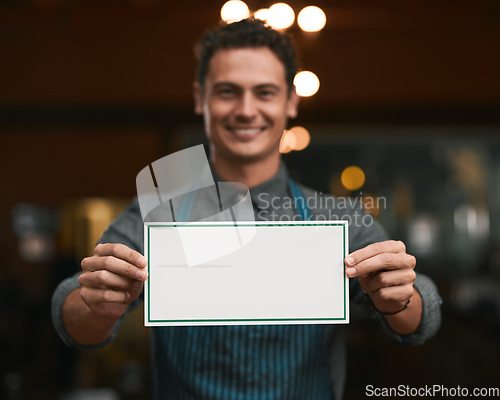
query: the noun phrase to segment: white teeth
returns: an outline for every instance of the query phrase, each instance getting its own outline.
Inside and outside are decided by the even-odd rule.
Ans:
[[[250,129],[232,129],[233,132],[240,135],[249,135],[247,136],[255,135],[261,131],[261,129],[259,128],[254,128]]]

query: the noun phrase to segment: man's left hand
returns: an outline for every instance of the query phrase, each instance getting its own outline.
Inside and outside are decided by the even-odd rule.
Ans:
[[[406,247],[402,241],[386,241],[372,244],[362,249],[355,251],[346,257],[345,262],[347,266],[346,273],[349,278],[358,277],[361,288],[370,296],[378,311],[392,313],[402,310],[414,294],[413,286],[416,276],[414,269],[416,264],[415,257],[406,253]]]

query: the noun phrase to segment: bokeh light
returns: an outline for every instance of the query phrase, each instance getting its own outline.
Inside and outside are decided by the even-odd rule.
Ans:
[[[293,150],[298,151],[302,150],[308,146],[310,142],[310,134],[304,127],[296,126],[288,130],[284,130],[280,143],[279,151],[284,154],[292,151]]]
[[[320,82],[318,77],[314,73],[310,71],[300,71],[295,77],[293,83],[295,85],[297,94],[302,97],[309,97],[315,94],[318,90],[320,86]]]
[[[294,134],[289,130],[284,130],[283,134],[281,138],[279,149],[280,153],[284,154],[288,153],[292,151],[296,145],[296,139]]]
[[[235,0],[230,0],[225,3],[222,7],[220,13],[222,20],[228,23],[233,23],[245,19],[249,17],[250,13],[248,6],[243,1]]]
[[[254,18],[258,20],[266,21],[267,22],[269,18],[270,12],[268,8],[264,8],[257,10],[254,14]]]
[[[345,168],[341,175],[341,181],[343,186],[347,189],[352,191],[360,189],[363,185],[365,181],[365,175],[363,171],[360,167],[356,166],[350,166]]]
[[[293,23],[295,19],[295,14],[292,8],[288,4],[284,3],[277,3],[272,5],[269,9],[269,15],[267,20],[269,25],[273,28],[279,30],[283,30],[289,28]]]
[[[299,151],[304,149],[309,145],[310,141],[310,135],[308,131],[303,127],[299,126],[295,126],[290,129],[290,131],[293,135],[295,138],[296,142],[292,150]]]
[[[302,9],[299,13],[297,17],[297,22],[299,26],[303,31],[310,32],[316,32],[322,30],[326,23],[326,16],[322,9],[318,7],[314,6],[309,6]]]

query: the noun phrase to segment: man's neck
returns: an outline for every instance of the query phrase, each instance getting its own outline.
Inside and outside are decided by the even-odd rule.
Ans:
[[[249,188],[255,187],[269,180],[278,173],[280,166],[281,158],[279,155],[265,160],[259,160],[252,162],[244,162],[233,160],[229,160],[223,157],[219,157],[216,155],[212,155],[212,164],[216,174],[222,179],[227,182],[238,182],[244,184]]]

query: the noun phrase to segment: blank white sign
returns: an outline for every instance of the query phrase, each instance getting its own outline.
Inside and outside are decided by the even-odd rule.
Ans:
[[[145,223],[145,255],[148,260],[149,277],[145,284],[145,326],[152,326],[264,324],[332,324],[349,322],[349,305],[348,280],[345,274],[344,258],[348,253],[347,223],[343,221],[327,222],[290,222],[285,223],[271,222],[231,222]]]

